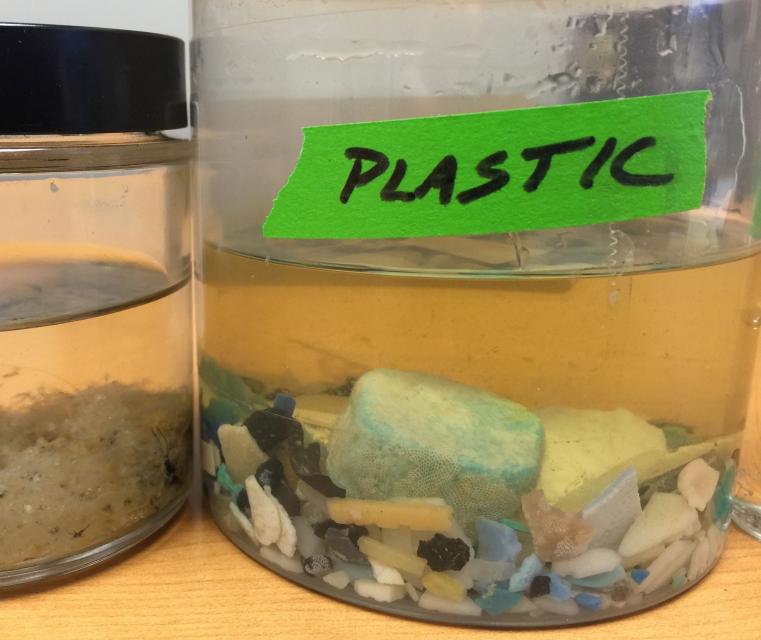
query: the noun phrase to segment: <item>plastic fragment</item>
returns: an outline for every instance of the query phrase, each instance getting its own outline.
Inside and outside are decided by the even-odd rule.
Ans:
[[[544,564],[535,554],[531,554],[524,559],[519,568],[509,579],[509,585],[508,589],[513,592],[521,592],[527,589],[534,577],[540,574],[544,568]]]
[[[710,562],[710,544],[706,536],[698,541],[689,563],[687,575],[687,580],[692,581],[696,579],[708,570]]]
[[[280,521],[280,534],[276,542],[277,547],[282,553],[288,557],[293,557],[296,551],[297,537],[295,528],[291,521],[287,512],[277,499],[271,496],[270,487],[265,487],[264,490],[275,504],[277,508]]]
[[[358,542],[359,550],[369,558],[377,561],[414,576],[421,577],[426,567],[426,562],[424,559],[408,554],[388,545],[365,536],[359,538]]]
[[[564,601],[570,599],[572,596],[572,592],[571,585],[554,572],[551,572],[547,574],[550,580],[550,597],[559,601]]]
[[[242,483],[249,476],[254,474],[259,466],[267,460],[267,456],[260,448],[245,427],[225,424],[219,427],[218,436],[221,444],[221,448],[227,470],[232,478],[237,483]]]
[[[584,507],[581,513],[583,520],[595,529],[595,534],[589,544],[590,548],[617,548],[627,530],[642,511],[638,487],[636,471],[632,466],[625,470],[593,500]]]
[[[235,503],[237,507],[247,518],[251,517],[250,505],[247,492],[245,488],[242,488],[235,498]]]
[[[260,485],[253,475],[246,479],[246,490],[248,495],[254,529],[256,537],[260,543],[265,546],[276,543],[281,536],[281,523],[279,505],[272,497],[267,486],[267,493]]]
[[[366,564],[367,560],[363,554],[359,549],[349,530],[330,527],[324,532],[324,538],[326,546],[332,556],[349,563]]]
[[[466,542],[458,538],[449,538],[437,533],[429,540],[419,541],[416,555],[426,560],[433,571],[461,570],[470,559],[470,548]]]
[[[512,614],[531,613],[537,610],[537,607],[531,600],[524,596],[521,596],[521,598],[515,606],[508,610],[508,613]]]
[[[283,482],[284,478],[284,472],[282,463],[276,458],[269,458],[258,466],[254,474],[257,480],[262,487],[266,486],[270,486],[273,490]]]
[[[650,593],[670,582],[675,573],[687,564],[692,553],[696,546],[695,541],[682,540],[678,540],[667,547],[664,552],[649,565],[648,570],[650,573],[646,579],[637,587],[636,591],[646,594]]]
[[[328,512],[331,518],[337,522],[349,524],[373,524],[383,528],[390,528],[407,527],[411,529],[421,531],[446,532],[452,525],[452,508],[446,505],[431,504],[418,500],[381,501],[332,498],[327,501]]]
[[[229,494],[232,496],[237,496],[244,487],[240,484],[236,483],[229,474],[225,463],[222,463],[217,470],[216,482]]]
[[[724,471],[721,475],[711,503],[711,513],[714,521],[723,531],[729,524],[732,508],[732,503],[731,494],[734,483],[736,472],[736,467],[733,461],[728,460]]]
[[[408,582],[405,582],[405,589],[408,595],[412,601],[416,603],[419,602],[420,596],[417,590],[413,585]]]
[[[314,576],[321,576],[333,572],[333,564],[330,558],[322,554],[315,554],[304,559],[302,564],[305,573]]]
[[[271,409],[266,409],[253,412],[245,421],[244,425],[260,449],[266,453],[272,452],[279,444],[289,438],[303,439],[303,431],[299,422],[288,416],[279,413]]]
[[[382,584],[397,585],[403,586],[405,583],[400,573],[395,569],[374,560],[370,559],[369,562],[372,569],[373,575],[376,581]]]
[[[499,522],[519,532],[525,533],[529,533],[528,526],[524,523],[519,521],[506,518],[500,518]]]
[[[228,506],[230,511],[241,528],[254,543],[258,544],[254,531],[253,525],[247,516],[239,509],[235,503],[229,501]]]
[[[418,604],[421,608],[446,614],[474,616],[480,616],[482,611],[480,607],[468,597],[458,602],[437,596],[429,591],[425,591],[420,597]]]
[[[649,576],[650,572],[645,569],[633,569],[630,573],[630,577],[638,584],[640,584]]]
[[[320,539],[314,532],[313,528],[305,518],[301,516],[292,518],[292,522],[296,531],[297,541],[297,548],[301,556],[307,558],[316,554],[324,554],[325,550],[325,545],[324,540]]]
[[[574,597],[575,602],[582,608],[596,611],[601,609],[603,605],[603,599],[600,595],[581,592]]]
[[[626,574],[622,566],[618,565],[613,571],[578,579],[569,577],[568,581],[574,585],[589,588],[603,588],[625,579]]]
[[[572,599],[568,599],[563,601],[559,601],[549,596],[544,596],[531,601],[540,609],[540,610],[546,612],[568,617],[578,615],[580,609],[577,603]]]
[[[690,506],[702,512],[706,507],[713,495],[719,480],[720,475],[718,471],[706,463],[703,458],[698,458],[688,463],[679,473],[677,481],[678,490]]]
[[[460,572],[469,576],[473,582],[473,588],[480,593],[486,592],[490,586],[498,582],[507,581],[516,570],[512,563],[496,562],[475,558],[469,561]]]
[[[477,557],[486,560],[500,562],[513,562],[522,549],[522,544],[518,541],[516,531],[512,528],[504,524],[478,516],[475,521],[475,525],[478,538],[478,550]]]
[[[221,454],[219,448],[212,442],[201,440],[200,443],[200,451],[203,471],[211,477],[216,477],[217,468],[221,463]]]
[[[623,558],[634,556],[650,548],[662,543],[667,543],[679,537],[687,530],[697,530],[699,526],[698,512],[688,504],[681,495],[673,493],[655,493],[642,512],[627,531],[619,547],[618,552]]]
[[[372,580],[361,579],[354,581],[353,586],[355,591],[358,595],[378,601],[387,603],[396,601],[405,597],[406,593],[404,586],[396,585],[382,584]]]
[[[545,498],[542,491],[533,491],[522,498],[523,512],[532,536],[535,552],[540,559],[547,561],[551,561],[575,557],[586,550],[595,533],[594,529],[582,519],[580,514],[565,512],[550,505]]]
[[[370,580],[375,580],[370,566],[365,559],[365,564],[361,564],[346,562],[336,558],[332,558],[334,569],[346,573],[352,581],[363,579]]]
[[[519,592],[512,592],[502,587],[494,585],[494,587],[482,595],[475,599],[475,603],[488,614],[494,616],[500,615],[516,606],[525,597]]]
[[[343,571],[339,570],[329,574],[322,576],[323,581],[332,586],[338,589],[344,589],[351,581],[349,575]]]
[[[622,566],[627,569],[638,566],[644,566],[648,564],[662,553],[665,548],[665,544],[658,544],[635,555],[626,558],[622,558]]]
[[[303,567],[300,559],[298,556],[290,557],[286,556],[274,547],[270,546],[264,546],[259,550],[263,559],[272,563],[285,571],[299,574],[303,573]]]
[[[277,393],[274,400],[273,407],[276,412],[289,417],[293,415],[296,405],[296,401],[291,395],[284,393]]]
[[[576,578],[583,578],[611,571],[617,567],[620,563],[620,557],[616,552],[609,549],[597,548],[588,550],[575,558],[568,560],[561,560],[557,561],[552,564],[552,570],[560,576],[568,576]]]
[[[532,599],[550,594],[551,581],[549,576],[545,575],[540,575],[533,578],[529,587],[528,597]]]
[[[445,573],[433,571],[428,571],[423,574],[421,581],[427,591],[439,597],[457,602],[463,600],[466,595],[466,590],[464,586],[452,577]]]

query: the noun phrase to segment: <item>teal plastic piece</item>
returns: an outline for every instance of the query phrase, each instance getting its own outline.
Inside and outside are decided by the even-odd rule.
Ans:
[[[513,592],[500,586],[496,586],[489,590],[486,594],[475,599],[475,603],[489,615],[496,616],[501,614],[515,606],[523,597],[522,592]]]
[[[216,477],[217,481],[222,488],[234,498],[243,490],[243,486],[235,483],[229,474],[226,466],[223,462],[218,468]]]

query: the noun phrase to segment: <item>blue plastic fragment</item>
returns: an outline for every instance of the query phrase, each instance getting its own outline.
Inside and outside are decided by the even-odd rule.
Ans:
[[[293,415],[296,405],[295,399],[291,395],[283,393],[277,393],[273,405],[274,409],[281,413],[290,417]]]
[[[614,569],[608,572],[594,575],[584,578],[568,578],[569,582],[574,585],[590,588],[602,588],[626,578],[626,573],[620,564]]]
[[[517,572],[510,577],[508,589],[512,592],[521,592],[527,589],[534,577],[540,574],[544,568],[544,564],[534,553],[525,558]]]
[[[736,467],[733,461],[729,460],[725,469],[721,475],[711,503],[711,510],[714,521],[720,529],[725,530],[729,525],[732,508],[732,499],[731,495],[736,473]]]
[[[499,615],[513,607],[523,598],[523,594],[519,592],[513,592],[503,587],[496,586],[484,595],[480,596],[475,599],[476,604],[490,615],[495,616]]]
[[[246,410],[234,402],[223,398],[215,398],[211,399],[207,407],[201,407],[201,414],[204,436],[208,439],[213,441],[216,445],[221,447],[218,437],[218,430],[221,425],[226,424],[238,424],[242,422],[247,415]]]
[[[640,584],[649,576],[650,572],[645,569],[633,569],[630,573],[631,578],[638,584]]]
[[[513,562],[522,549],[522,544],[518,541],[516,531],[507,525],[478,516],[475,523],[478,539],[478,557],[485,560],[500,562]]]
[[[562,601],[569,600],[572,596],[572,590],[571,585],[557,574],[552,572],[546,574],[550,579],[550,597],[558,601]]]
[[[574,599],[579,606],[586,609],[595,610],[595,611],[601,609],[603,602],[601,596],[588,593],[578,593]]]
[[[220,486],[234,498],[243,490],[243,486],[236,483],[234,481],[229,474],[226,466],[223,462],[217,469],[217,474],[216,479]]]

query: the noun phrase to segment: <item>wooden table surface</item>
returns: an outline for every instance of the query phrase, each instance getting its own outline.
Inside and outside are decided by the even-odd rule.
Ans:
[[[227,640],[267,638],[322,639],[394,638],[416,640],[435,638],[477,640],[505,632],[449,627],[406,620],[353,607],[303,589],[269,572],[239,552],[217,529],[196,497],[169,527],[135,551],[87,575],[44,589],[0,598],[0,640],[179,639]],[[524,640],[551,638],[595,640],[674,640],[709,639],[753,640],[761,638],[761,544],[733,528],[724,554],[717,568],[694,589],[664,605],[626,618],[582,627],[514,632]]]

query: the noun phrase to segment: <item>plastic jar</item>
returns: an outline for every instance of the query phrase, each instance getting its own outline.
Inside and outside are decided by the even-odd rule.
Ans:
[[[308,2],[197,0],[194,76],[199,150],[198,200],[201,219],[200,364],[204,467],[211,508],[222,530],[243,551],[289,579],[334,597],[405,616],[487,626],[541,626],[596,620],[647,608],[695,585],[717,561],[728,525],[736,455],[747,409],[760,315],[756,206],[760,103],[756,87],[761,44],[757,6],[749,0],[702,3],[655,0]]]
[[[183,43],[177,39],[145,33],[75,27],[0,24],[0,61],[4,69],[0,110],[0,197],[4,213],[0,247],[0,564],[0,588],[79,571],[132,546],[162,526],[184,503],[191,474],[192,388],[187,141],[166,138],[160,131],[187,126]]]

